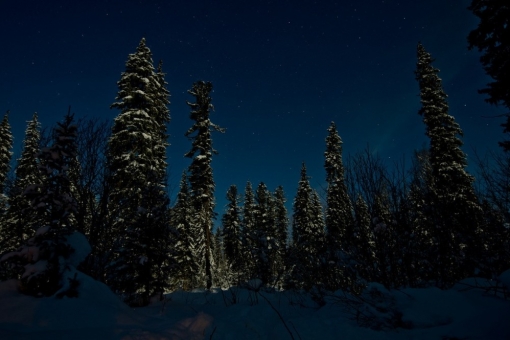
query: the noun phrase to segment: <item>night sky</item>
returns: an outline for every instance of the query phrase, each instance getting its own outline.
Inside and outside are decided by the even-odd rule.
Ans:
[[[477,18],[466,9],[470,1],[419,0],[411,1],[386,0],[382,1],[169,1],[157,0],[135,1],[10,1],[2,6],[0,66],[0,113],[11,110],[10,120],[15,138],[15,153],[19,155],[27,121],[37,111],[43,126],[51,126],[63,117],[70,104],[77,117],[97,117],[113,119],[120,111],[109,109],[117,93],[116,83],[124,70],[128,54],[134,52],[141,38],[145,36],[155,63],[162,59],[171,96],[170,146],[168,152],[173,201],[181,173],[191,162],[183,157],[192,144],[183,134],[192,125],[186,101],[193,99],[187,92],[196,80],[209,80],[214,84],[212,121],[227,129],[226,134],[213,134],[214,147],[221,153],[213,159],[218,213],[223,210],[225,193],[230,184],[237,184],[242,193],[248,179],[255,186],[263,180],[271,190],[283,184],[289,203],[293,199],[298,183],[301,163],[306,161],[313,188],[324,187],[325,173],[323,169],[326,129],[334,120],[344,143],[344,158],[368,147],[390,163],[405,156],[410,164],[412,152],[427,141],[419,109],[419,89],[414,75],[417,42],[421,41],[434,58],[449,99],[450,111],[464,131],[464,150],[472,156],[475,146],[480,153],[498,149],[497,142],[504,138],[501,126],[502,118],[484,118],[505,112],[487,104],[477,90],[490,81],[482,69],[477,51],[468,51],[466,37],[477,25]]]

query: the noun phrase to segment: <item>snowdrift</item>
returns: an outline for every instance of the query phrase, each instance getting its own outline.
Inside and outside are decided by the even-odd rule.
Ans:
[[[435,288],[419,289],[387,290],[379,284],[370,284],[359,299],[339,292],[326,297],[324,306],[319,307],[308,294],[290,291],[280,292],[262,289],[258,291],[246,288],[216,289],[211,292],[196,290],[192,292],[175,291],[166,295],[166,300],[154,302],[148,307],[134,309],[125,305],[105,285],[79,272],[79,298],[35,298],[19,294],[16,289],[17,282],[13,280],[0,283],[0,339],[277,339],[510,339],[510,301],[495,290],[474,288],[485,283],[473,279],[465,280],[452,289],[444,291]],[[500,287],[510,286],[510,270],[500,277]]]

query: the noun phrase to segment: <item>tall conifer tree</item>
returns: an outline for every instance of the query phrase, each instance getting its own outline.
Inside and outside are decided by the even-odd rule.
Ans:
[[[12,155],[13,138],[8,118],[9,112],[7,112],[4,116],[0,125],[0,193],[3,197],[6,186],[8,176],[10,169],[10,163]]]
[[[242,228],[241,232],[243,237],[241,237],[243,248],[243,265],[245,269],[245,279],[250,279],[254,278],[256,249],[256,244],[255,240],[256,236],[255,222],[255,197],[251,182],[247,182],[245,189],[243,209]]]
[[[196,260],[196,250],[197,244],[194,238],[195,232],[191,229],[194,227],[193,222],[193,212],[190,197],[187,175],[183,172],[180,183],[180,189],[178,194],[176,203],[172,210],[171,224],[177,229],[178,234],[177,238],[175,258],[179,268],[173,278],[174,285],[188,291],[195,287],[196,283],[195,277],[198,270],[198,266]]]
[[[196,227],[200,229],[200,233],[196,238],[200,242],[199,249],[199,259],[203,265],[206,288],[210,289],[213,283],[212,274],[212,256],[211,252],[212,242],[212,233],[213,221],[215,217],[214,209],[215,205],[214,198],[214,190],[215,186],[211,164],[213,154],[217,153],[212,146],[211,131],[225,132],[217,125],[212,123],[210,119],[210,113],[213,108],[211,101],[210,93],[213,85],[209,82],[199,81],[193,84],[192,89],[187,92],[196,98],[194,103],[187,102],[191,109],[190,117],[194,122],[193,126],[185,133],[192,141],[192,149],[184,155],[192,159],[192,163],[189,167],[189,176],[191,199],[194,211],[193,222]]]
[[[294,210],[292,225],[292,242],[290,262],[291,268],[288,284],[295,287],[309,289],[315,285],[323,283],[321,275],[324,257],[324,244],[325,240],[324,221],[319,199],[318,194],[311,189],[304,162],[301,169],[301,176],[293,206]]]
[[[284,275],[287,252],[287,244],[289,220],[287,210],[285,206],[286,199],[284,191],[282,186],[280,186],[275,190],[274,197],[274,216],[275,238],[274,246],[275,258],[273,263],[272,274],[276,280],[276,284],[280,285]]]
[[[353,256],[352,251],[353,229],[354,220],[353,217],[353,207],[347,192],[347,188],[345,183],[344,168],[342,158],[342,141],[338,133],[335,123],[333,121],[328,129],[328,135],[326,139],[325,164],[327,188],[326,205],[326,225],[328,248],[328,285],[330,289],[347,288],[347,274],[346,262],[353,262],[347,259]]]
[[[465,171],[467,165],[466,156],[461,149],[462,143],[460,138],[462,131],[453,116],[449,115],[447,96],[443,89],[441,80],[438,75],[439,70],[432,66],[433,58],[420,43],[417,49],[418,61],[415,73],[419,86],[422,107],[419,112],[423,119],[426,129],[426,135],[430,138],[429,159],[431,170],[431,175],[427,184],[430,195],[427,217],[429,231],[435,238],[434,256],[430,260],[435,269],[437,284],[441,287],[449,287],[457,280],[467,275],[472,274],[477,262],[480,258],[480,250],[484,247],[482,239],[482,220],[481,211],[473,187],[474,178]]]
[[[10,125],[8,121],[8,117],[9,111],[4,116],[2,121],[0,124],[0,255],[6,248],[6,246],[12,236],[9,231],[7,211],[7,197],[5,193],[8,175],[10,170],[10,164],[12,153],[13,138]]]
[[[242,254],[241,229],[241,213],[239,205],[239,197],[236,185],[231,185],[228,190],[226,198],[228,202],[225,213],[222,218],[222,226],[224,250],[227,264],[231,273],[232,279],[236,284],[240,284],[240,274],[242,270]]]
[[[342,141],[339,135],[334,122],[333,121],[328,129],[328,135],[326,139],[325,164],[326,174],[326,180],[328,185],[327,190],[326,224],[328,237],[333,243],[337,251],[344,248],[346,243],[345,237],[349,228],[352,229],[353,221],[352,213],[353,209],[351,201],[347,193],[347,188],[345,183],[344,168],[342,160]]]
[[[42,183],[37,161],[37,155],[39,151],[40,133],[40,125],[38,121],[37,113],[34,113],[31,121],[29,121],[26,129],[21,156],[17,161],[17,165],[15,169],[15,180],[9,194],[9,202],[8,219],[5,229],[2,233],[5,237],[4,250],[13,250],[18,247],[33,234],[34,228],[37,223],[37,216],[32,209],[31,203],[25,194],[25,189],[33,184],[37,186]]]
[[[166,288],[172,266],[169,251],[174,230],[169,229],[167,208],[169,200],[165,191],[166,181],[166,124],[169,120],[168,97],[162,72],[156,73],[154,69],[151,52],[142,38],[134,54],[130,54],[126,63],[126,69],[118,83],[119,92],[112,108],[117,108],[122,111],[115,119],[109,144],[109,209],[111,216],[111,237],[114,252],[107,281],[130,305],[146,305],[152,295],[159,294]]]

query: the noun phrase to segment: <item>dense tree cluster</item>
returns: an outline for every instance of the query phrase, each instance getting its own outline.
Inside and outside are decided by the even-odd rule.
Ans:
[[[22,292],[36,296],[63,295],[74,296],[77,283],[71,276],[75,263],[73,254],[81,252],[74,241],[84,234],[90,244],[90,253],[79,269],[108,285],[131,306],[140,306],[172,289],[227,287],[253,282],[276,289],[302,289],[317,292],[343,290],[358,294],[368,282],[378,282],[388,287],[433,285],[446,289],[469,275],[492,277],[510,266],[509,215],[508,159],[502,159],[497,173],[480,163],[486,191],[475,192],[474,177],[466,172],[466,157],[461,148],[462,130],[449,111],[446,95],[431,56],[422,45],[418,44],[416,76],[421,98],[420,113],[430,142],[427,149],[416,151],[411,169],[397,166],[392,172],[370,150],[343,161],[341,138],[333,121],[326,131],[324,161],[326,187],[324,202],[312,187],[303,162],[291,213],[287,211],[285,193],[281,186],[272,191],[263,181],[255,187],[248,181],[243,194],[232,184],[226,193],[227,205],[220,219],[216,218],[212,158],[217,153],[212,144],[212,133],[225,131],[210,120],[213,109],[210,82],[196,81],[188,92],[195,100],[189,104],[192,124],[185,134],[192,144],[185,156],[191,159],[188,169],[183,171],[175,204],[171,205],[168,194],[167,161],[169,110],[169,96],[161,61],[155,69],[150,51],[143,38],[134,54],[130,54],[118,85],[118,94],[112,107],[121,110],[112,125],[95,121],[77,121],[69,112],[53,130],[50,138],[42,138],[37,113],[28,123],[21,155],[14,170],[13,180],[9,181],[12,139],[7,113],[0,126],[0,279],[17,278]],[[472,5],[484,15],[484,10]]]

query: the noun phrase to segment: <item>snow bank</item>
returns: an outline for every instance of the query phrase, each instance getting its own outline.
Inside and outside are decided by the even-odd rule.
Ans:
[[[393,316],[400,319],[407,328],[376,330],[359,326],[356,320],[356,308],[352,309],[340,300],[345,294],[328,297],[326,305],[319,308],[309,295],[290,291],[278,292],[261,288],[258,292],[251,289],[233,288],[226,290],[216,289],[211,292],[203,291],[188,292],[176,291],[167,295],[164,301],[154,303],[146,307],[133,309],[126,306],[104,285],[79,272],[76,277],[80,282],[78,298],[36,298],[20,295],[16,289],[16,281],[0,282],[0,339],[53,339],[57,338],[88,339],[289,339],[406,339],[439,339],[446,338],[489,339],[493,340],[510,339],[510,301],[494,296],[489,296],[481,289],[466,290],[457,288],[444,291],[435,288],[421,289],[386,290],[380,285],[372,283],[363,297],[371,308],[377,310],[379,317]]]

